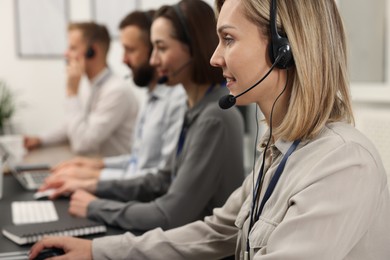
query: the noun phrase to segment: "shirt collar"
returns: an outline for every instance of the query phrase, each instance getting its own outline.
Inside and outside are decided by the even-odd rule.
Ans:
[[[91,80],[91,85],[94,86],[99,86],[108,78],[111,73],[110,69],[107,67],[106,67],[97,75]]]
[[[270,145],[270,146],[274,146],[277,150],[283,154],[283,155],[286,154],[291,145],[292,145],[293,141],[286,141],[280,138],[276,140],[275,143]],[[257,148],[260,151],[264,150],[270,134],[270,130],[268,128],[266,132],[261,138]]]
[[[224,95],[228,94],[228,92],[226,88],[225,87],[221,87],[221,85],[215,85],[208,94],[203,97],[195,106],[188,110],[186,114],[186,118],[187,122],[191,124],[206,106],[211,102],[218,102],[215,100],[217,100]]]
[[[163,99],[168,96],[171,91],[171,90],[173,87],[174,86],[170,87],[162,84],[158,84],[152,91],[148,92],[148,95],[149,99],[157,100],[158,99]]]

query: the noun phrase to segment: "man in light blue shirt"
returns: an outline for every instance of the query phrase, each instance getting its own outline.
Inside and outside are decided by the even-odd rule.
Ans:
[[[133,150],[130,155],[126,155],[106,158],[103,160],[105,166],[100,173],[100,179],[131,178],[146,173],[156,173],[157,169],[164,166],[169,156],[176,146],[184,115],[186,98],[182,86],[170,87],[166,87],[158,84],[153,90],[148,92],[147,100],[138,117],[137,120]]]
[[[123,62],[132,70],[134,83],[139,86],[148,88],[146,101],[144,101],[137,119],[133,139],[132,153],[124,155],[99,159],[91,159],[83,157],[78,157],[62,163],[54,168],[54,178],[64,176],[82,178],[98,178],[102,180],[126,178],[131,178],[146,173],[154,173],[159,168],[163,167],[176,146],[186,109],[186,95],[182,86],[168,87],[157,84],[157,75],[153,67],[148,64],[152,48],[150,41],[150,28],[152,21],[153,11],[144,12],[136,11],[131,13],[122,20],[119,27],[121,31],[120,39],[124,49]]]

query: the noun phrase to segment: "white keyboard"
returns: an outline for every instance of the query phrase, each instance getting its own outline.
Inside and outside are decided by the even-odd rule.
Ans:
[[[54,205],[52,201],[18,201],[16,202],[12,202],[11,206],[12,210],[12,215],[13,223],[16,225],[22,224],[37,223],[56,221],[59,219]]]

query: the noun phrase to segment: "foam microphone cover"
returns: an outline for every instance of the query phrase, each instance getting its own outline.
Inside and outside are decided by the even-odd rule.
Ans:
[[[224,109],[228,109],[235,105],[236,101],[236,98],[232,95],[224,95],[226,96],[222,96],[219,100],[219,104],[220,108]]]
[[[157,82],[159,84],[165,84],[168,80],[168,76],[164,75],[165,76],[160,77]]]

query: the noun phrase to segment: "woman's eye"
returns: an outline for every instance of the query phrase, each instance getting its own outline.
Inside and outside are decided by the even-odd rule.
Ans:
[[[226,45],[229,45],[233,43],[233,38],[230,36],[225,35],[224,37],[223,35],[223,40]]]
[[[164,46],[157,46],[157,50],[160,52],[164,52],[166,49],[166,47]]]

